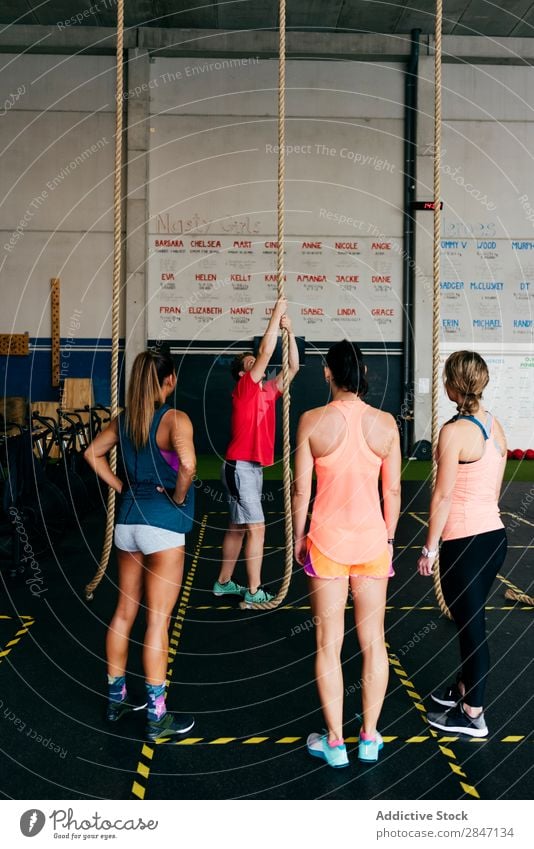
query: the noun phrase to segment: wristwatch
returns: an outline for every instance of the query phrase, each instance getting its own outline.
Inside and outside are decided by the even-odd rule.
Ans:
[[[422,551],[421,552],[423,557],[431,558],[436,556],[438,552],[438,550],[432,550],[428,549],[426,545],[422,547]]]

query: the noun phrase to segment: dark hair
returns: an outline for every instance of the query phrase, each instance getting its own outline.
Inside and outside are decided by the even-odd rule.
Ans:
[[[246,356],[254,356],[253,352],[249,351],[245,351],[236,355],[233,360],[230,367],[232,376],[237,383],[240,377],[240,373],[243,369],[243,362]]]
[[[368,390],[368,384],[365,374],[365,367],[362,353],[358,345],[347,340],[343,340],[330,347],[326,356],[326,362],[332,373],[333,379],[338,387],[356,394],[360,397],[364,397]]]
[[[147,444],[150,429],[155,409],[162,405],[164,401],[161,390],[162,385],[166,377],[175,373],[175,366],[168,349],[161,347],[157,349],[150,349],[137,355],[132,366],[127,395],[126,426],[129,434],[137,449]]]

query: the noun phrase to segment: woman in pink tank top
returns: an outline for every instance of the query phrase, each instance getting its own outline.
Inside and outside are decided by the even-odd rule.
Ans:
[[[485,604],[492,584],[505,558],[507,547],[506,533],[499,513],[498,502],[506,461],[506,440],[501,424],[482,406],[482,393],[489,380],[487,365],[477,352],[457,351],[446,360],[444,372],[445,388],[450,400],[457,404],[458,415],[444,425],[440,433],[437,454],[438,469],[435,489],[431,500],[428,533],[418,564],[420,575],[431,575],[441,537],[442,541],[439,561],[440,579],[444,597],[458,630],[461,664],[455,682],[433,693],[432,698],[443,709],[426,715],[430,725],[444,731],[483,738],[488,732],[483,711],[486,678],[489,670],[489,654],[486,637]]]
[[[343,678],[340,658],[345,628],[345,611],[349,581],[353,599],[356,628],[363,657],[362,678],[363,725],[360,732],[359,759],[365,761],[376,761],[383,743],[377,725],[388,682],[388,661],[384,638],[384,621],[387,580],[392,573],[393,540],[400,509],[400,481],[401,459],[398,429],[394,417],[364,403],[362,399],[367,390],[366,370],[359,346],[343,340],[328,351],[324,373],[332,394],[331,404],[305,412],[299,422],[295,460],[295,478],[292,504],[295,539],[295,556],[309,577],[309,588],[317,639],[316,678],[327,734],[310,734],[307,743],[309,753],[335,767],[348,766],[348,760],[343,740]],[[308,535],[305,530],[314,470],[318,481]],[[381,508],[378,481],[382,479],[383,513]]]

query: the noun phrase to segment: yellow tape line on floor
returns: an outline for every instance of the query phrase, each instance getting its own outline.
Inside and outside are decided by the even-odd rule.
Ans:
[[[422,744],[430,740],[435,739],[444,755],[451,760],[456,760],[456,756],[452,750],[443,744],[461,741],[471,744],[490,743],[498,743],[517,744],[527,739],[527,735],[509,735],[503,738],[492,740],[485,738],[472,738],[460,735],[439,737],[437,733],[435,738],[429,734],[427,735],[417,735],[406,738],[397,735],[383,736],[383,742],[389,744],[395,742],[402,745],[409,744]],[[297,736],[285,736],[281,738],[266,736],[256,736],[248,738],[228,737],[218,737],[214,738],[204,737],[185,738],[174,742],[174,745],[190,746],[223,745],[233,744],[238,745],[263,745],[267,744],[284,745],[293,745],[306,741],[306,734]],[[356,735],[343,738],[347,744],[357,744],[359,739]]]
[[[202,519],[197,542],[191,566],[183,585],[177,613],[173,623],[173,628],[170,636],[166,680],[167,688],[172,676],[173,666],[180,640],[182,628],[185,618],[192,585],[199,560],[208,519],[208,514],[205,514]],[[154,743],[145,743],[142,748],[140,757],[136,770],[136,779],[132,783],[131,794],[136,799],[145,799],[146,789],[150,773],[151,763],[154,753]],[[188,745],[188,740],[180,740],[179,744]],[[198,742],[203,738],[194,738],[192,742]]]
[[[438,611],[441,609],[436,605],[415,606],[407,605],[402,606],[386,605],[385,612],[394,611],[416,611],[420,612],[429,611]],[[229,605],[220,604],[190,605],[188,610],[205,611],[219,611],[232,610],[239,611],[237,604]],[[485,611],[508,611],[512,610],[533,611],[533,607],[529,605],[510,604],[500,606],[490,605],[485,607]],[[278,608],[279,611],[311,611],[311,605],[283,605]],[[505,579],[502,581],[512,588],[517,590],[516,587]],[[352,605],[347,605],[345,610],[352,610]]]
[[[22,639],[28,632],[29,628],[34,624],[35,620],[33,617],[25,616],[21,616],[17,619],[24,620],[17,624],[21,625],[10,640],[0,649],[0,664],[8,656],[13,649]],[[7,616],[0,617],[3,619],[14,621],[13,617]]]
[[[395,672],[399,677],[399,682],[403,687],[407,695],[416,709],[421,715],[422,719],[426,724],[426,710],[423,704],[419,701],[420,697],[413,689],[413,685],[397,656],[393,653],[388,651],[389,662]],[[446,759],[452,773],[463,778],[467,778],[466,774],[456,762],[456,756],[452,749],[441,744],[438,732],[430,727],[428,729],[432,738],[437,741],[439,750]],[[464,793],[474,798],[480,799],[479,794],[475,787],[465,782],[460,781],[460,785]],[[405,742],[410,743],[421,743],[426,741],[430,737],[426,736],[412,737]],[[446,742],[452,741],[453,738],[449,737]]]

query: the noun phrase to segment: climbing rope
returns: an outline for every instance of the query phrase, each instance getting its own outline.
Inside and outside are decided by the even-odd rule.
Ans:
[[[436,0],[435,25],[435,105],[434,128],[434,201],[433,276],[432,371],[432,412],[431,435],[433,462],[432,467],[432,491],[435,487],[437,474],[436,453],[439,433],[438,424],[438,402],[440,382],[439,375],[440,331],[440,271],[441,249],[441,183],[440,179],[441,159],[441,136],[442,114],[441,104],[442,8],[442,0]],[[447,618],[452,618],[444,598],[441,586],[438,555],[435,561],[433,572],[434,590],[441,611]]]
[[[534,597],[530,596],[525,593],[520,592],[509,588],[504,593],[505,598],[515,601],[520,602],[526,605],[534,606]]]
[[[291,506],[290,430],[289,413],[290,405],[289,382],[289,337],[287,331],[283,329],[282,340],[283,411],[282,416],[283,458],[283,483],[285,526],[285,568],[282,583],[277,595],[270,601],[259,604],[246,604],[242,602],[240,606],[247,609],[274,609],[285,599],[290,583],[293,566],[293,532]],[[285,296],[284,274],[284,220],[285,198],[284,192],[285,182],[285,64],[286,42],[286,0],[280,0],[279,7],[279,74],[278,97],[278,184],[277,207],[278,234],[277,239],[277,276],[278,298]]]
[[[113,268],[112,291],[112,341],[111,364],[111,417],[115,418],[118,413],[118,366],[121,269],[122,203],[121,188],[122,164],[123,102],[123,42],[124,20],[124,0],[118,0],[117,7],[116,81],[115,159],[114,164],[114,191]],[[86,599],[91,600],[95,591],[106,571],[112,546],[115,511],[115,490],[109,486],[107,501],[107,518],[103,548],[99,565],[94,577],[85,588]],[[110,467],[115,473],[117,454],[115,447],[110,453]]]

